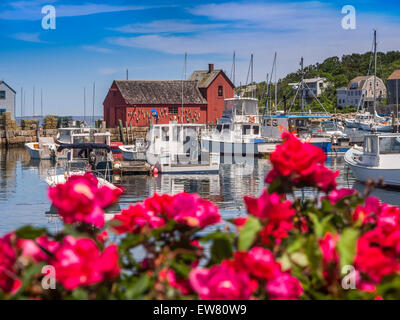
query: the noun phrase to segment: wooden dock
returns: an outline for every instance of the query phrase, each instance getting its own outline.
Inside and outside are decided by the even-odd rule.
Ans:
[[[151,166],[145,161],[120,161],[120,168],[118,169],[113,169],[122,176],[127,175],[137,175],[150,174],[151,172]]]

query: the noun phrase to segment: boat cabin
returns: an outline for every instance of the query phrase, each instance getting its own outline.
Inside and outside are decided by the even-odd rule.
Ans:
[[[110,145],[111,141],[110,134],[109,132],[102,132],[104,133],[97,132],[97,129],[93,128],[59,128],[56,141],[61,144],[85,143],[93,143]]]
[[[400,134],[371,134],[364,137],[363,153],[360,160],[364,163],[368,163],[373,166],[380,166],[389,167],[393,164],[397,164],[399,160],[400,150]]]

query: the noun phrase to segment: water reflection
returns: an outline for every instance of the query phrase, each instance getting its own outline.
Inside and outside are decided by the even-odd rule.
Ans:
[[[161,175],[157,177],[143,176],[125,176],[115,183],[124,187],[126,191],[117,206],[111,209],[111,213],[127,207],[150,196],[155,192],[173,194],[184,191],[198,193],[201,197],[211,200],[219,206],[221,214],[226,218],[232,218],[246,213],[245,207],[242,200],[244,195],[259,196],[264,188],[264,178],[271,168],[267,159],[244,159],[233,161],[224,160],[219,174],[207,175]],[[0,235],[26,224],[32,224],[36,226],[45,226],[53,230],[60,229],[61,223],[55,217],[55,212],[47,198],[47,185],[44,180],[48,172],[55,164],[50,161],[31,161],[28,152],[24,149],[19,148],[7,150],[0,148]],[[363,185],[356,182],[351,172],[346,167],[343,157],[330,157],[327,161],[327,166],[334,170],[339,170],[338,187],[355,188],[363,192]],[[394,190],[379,189],[374,191],[374,195],[391,204],[400,205],[399,193]],[[311,192],[305,192],[306,196],[314,196]],[[62,168],[62,163],[57,166]]]

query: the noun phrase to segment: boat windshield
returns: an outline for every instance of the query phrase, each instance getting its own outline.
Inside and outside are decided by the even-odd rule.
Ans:
[[[372,154],[376,155],[377,153],[377,141],[374,136],[373,138],[372,136],[370,137],[366,137],[365,139],[364,148],[364,152],[367,154]]]
[[[224,110],[224,114],[227,115],[233,115],[234,112],[237,115],[256,115],[258,114],[257,109],[258,111],[258,102],[255,100],[237,99],[233,99],[235,100],[227,100],[225,101]]]
[[[381,154],[399,154],[400,152],[400,137],[380,137],[379,142],[380,155]]]

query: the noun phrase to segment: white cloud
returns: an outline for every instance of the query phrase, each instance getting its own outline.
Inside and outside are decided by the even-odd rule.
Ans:
[[[56,8],[57,17],[68,17],[92,15],[96,14],[105,13],[140,10],[151,8],[150,6],[114,5],[90,3],[86,3],[77,5],[71,5],[57,4],[57,0],[51,0],[47,1],[41,0],[35,1],[17,1],[9,4],[9,8],[1,12],[0,13],[0,19],[9,20],[39,20],[43,18],[41,11],[42,5],[51,4]]]
[[[44,43],[44,41],[40,40],[39,36],[41,35],[38,33],[17,33],[10,36],[12,37],[12,38],[23,41],[37,43]]]
[[[90,51],[101,53],[111,53],[114,51],[108,48],[101,47],[89,45],[86,45],[81,47],[84,49]]]
[[[187,20],[159,20],[146,23],[139,23],[131,24],[112,29],[123,33],[186,33],[195,32],[214,29],[224,28],[227,24],[195,24]]]

